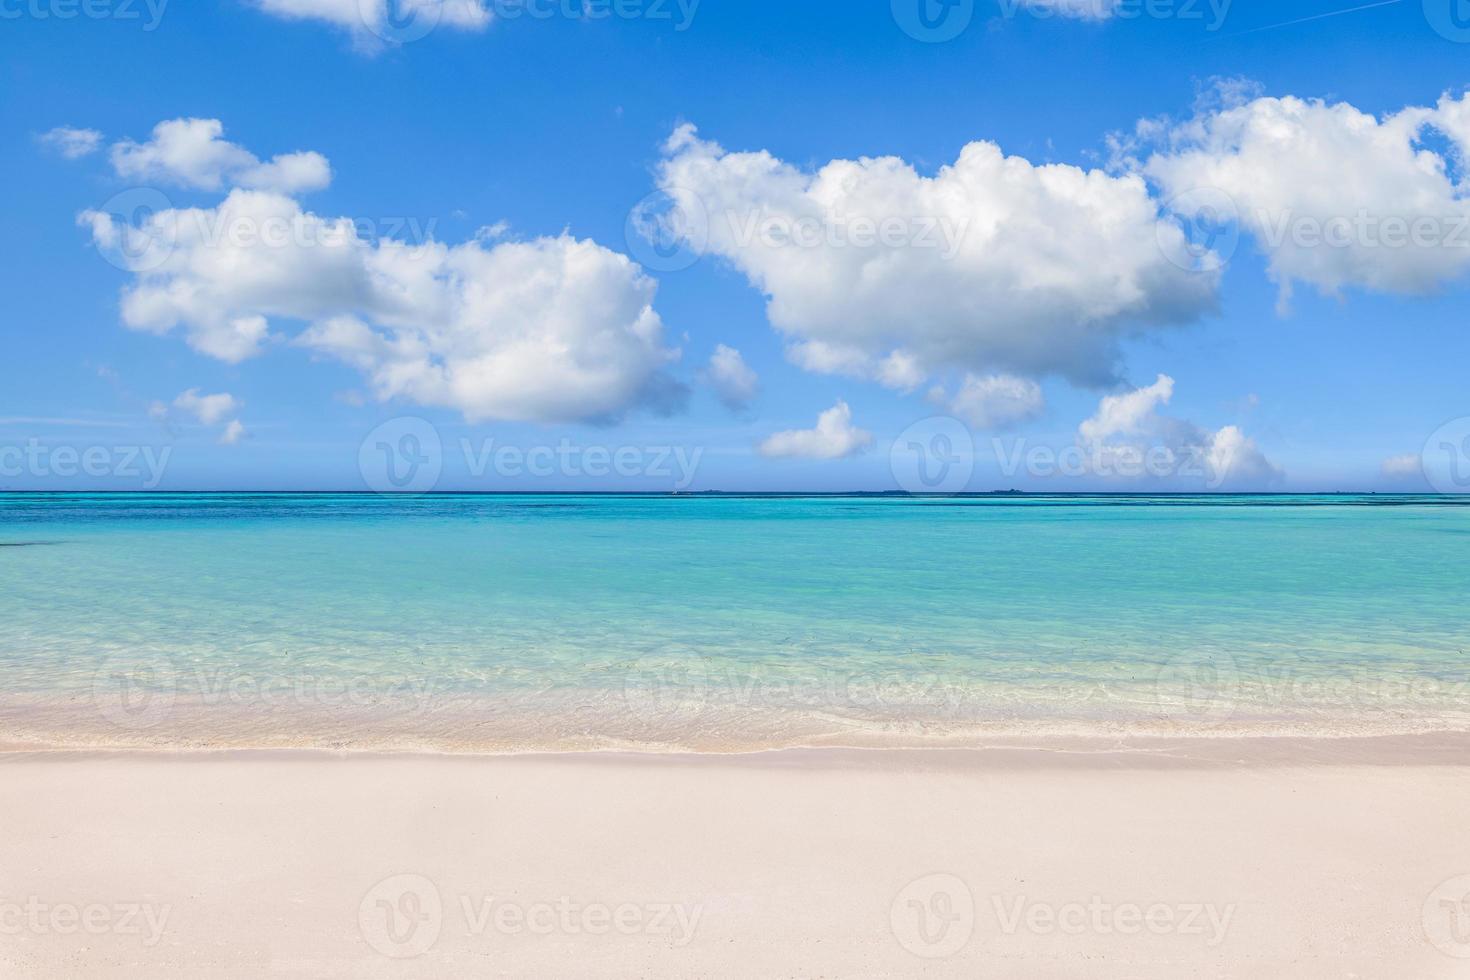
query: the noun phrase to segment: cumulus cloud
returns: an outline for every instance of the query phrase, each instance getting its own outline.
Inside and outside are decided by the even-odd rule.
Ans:
[[[98,150],[104,137],[100,131],[63,126],[52,129],[38,137],[38,141],[44,146],[56,152],[66,159],[76,159],[90,155]]]
[[[657,284],[626,256],[567,234],[524,241],[446,243],[359,239],[352,219],[317,216],[281,193],[235,188],[216,207],[153,211],[134,224],[98,212],[84,212],[78,220],[113,261],[136,274],[121,298],[122,321],[131,328],[158,334],[179,330],[195,350],[232,363],[257,355],[272,341],[283,341],[358,369],[376,398],[455,409],[470,421],[611,422],[636,408],[667,412],[678,409],[687,391],[665,372],[680,354],[664,344],[662,320],[652,306]]]
[[[399,30],[417,37],[439,26],[471,33],[485,29],[493,19],[492,11],[483,0],[255,0],[259,10],[282,19],[320,21],[346,30],[360,43],[370,47],[395,38]]]
[[[842,458],[858,454],[869,448],[873,441],[873,433],[854,427],[851,410],[845,401],[839,400],[834,407],[821,413],[814,429],[784,431],[773,434],[758,446],[758,452],[763,456],[775,458],[805,458],[825,460]]]
[[[1236,425],[1210,432],[1184,420],[1163,415],[1157,410],[1171,401],[1176,383],[1170,376],[1160,374],[1153,385],[1102,398],[1095,414],[1080,424],[1076,439],[1090,468],[1097,476],[1136,479],[1146,477],[1202,479],[1209,490],[1227,487],[1259,488],[1277,483],[1285,476]]]
[[[192,388],[180,394],[174,401],[175,407],[196,417],[201,424],[212,425],[237,412],[243,404],[229,393],[220,393],[209,395],[201,395],[199,388]]]
[[[752,401],[759,389],[758,376],[746,363],[738,350],[719,343],[710,359],[705,376],[721,402],[732,411],[741,411]]]
[[[1041,387],[1033,380],[1007,375],[979,376],[968,373],[954,395],[950,396],[940,387],[931,392],[931,401],[943,407],[975,428],[987,430],[1004,430],[1039,417],[1045,411],[1045,399]]]
[[[1087,386],[1114,382],[1118,339],[1133,332],[1189,322],[1216,305],[1217,273],[1186,269],[1166,258],[1167,247],[1185,247],[1184,234],[1171,221],[1163,224],[1143,178],[1063,165],[1036,165],[985,141],[966,145],[957,160],[929,178],[898,157],[834,160],[809,171],[763,152],[729,152],[684,125],[669,138],[658,172],[659,185],[693,221],[681,222],[696,245],[729,261],[768,297],[768,319],[788,339],[791,360],[809,370],[871,378],[904,391],[941,372],[955,370],[1036,376],[1055,373]]]
[[[1279,285],[1284,310],[1295,283],[1304,283],[1327,295],[1337,295],[1347,286],[1403,294],[1423,294],[1470,271],[1470,186],[1463,171],[1470,148],[1470,97],[1442,97],[1434,107],[1412,106],[1380,118],[1346,103],[1292,97],[1232,99],[1227,92],[1224,103],[1179,126],[1143,123],[1139,134],[1158,145],[1142,168],[1169,196],[1185,194],[1186,204],[1203,194],[1223,192],[1222,203],[1267,256],[1271,276]]]
[[[153,401],[147,411],[151,419],[172,429],[171,420],[181,415],[188,416],[203,426],[214,426],[224,422],[216,441],[222,445],[235,445],[247,434],[243,423],[237,418],[229,418],[237,413],[243,406],[243,401],[228,393],[202,394],[199,388],[192,388],[183,392],[175,398],[171,406],[161,401]]]
[[[1165,375],[1159,375],[1155,384],[1128,392],[1103,398],[1096,413],[1079,425],[1079,434],[1086,443],[1100,443],[1113,436],[1144,434],[1157,419],[1155,411],[1158,406],[1168,403],[1172,398],[1175,380]]]
[[[1423,469],[1421,456],[1417,454],[1407,453],[1392,456],[1384,460],[1381,465],[1381,472],[1383,476],[1393,478],[1418,477],[1423,475]]]
[[[110,154],[114,171],[123,179],[176,185],[214,192],[227,186],[276,191],[287,195],[322,189],[331,183],[331,168],[326,158],[316,152],[301,152],[279,155],[265,163],[242,147],[223,139],[223,124],[217,119],[179,118],[158,123],[149,142],[120,141],[112,146]]]

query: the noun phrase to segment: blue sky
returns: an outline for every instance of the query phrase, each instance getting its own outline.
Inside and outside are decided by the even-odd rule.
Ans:
[[[1431,434],[1467,415],[1465,289],[1454,241],[1397,250],[1385,274],[1361,243],[1274,255],[1246,218],[1222,267],[1180,271],[1134,248],[1154,231],[1131,217],[1118,245],[1073,198],[1024,197],[1046,164],[1096,169],[1109,206],[1143,199],[1167,223],[1173,191],[1220,183],[1243,213],[1406,216],[1389,149],[1381,166],[1338,137],[1339,105],[1376,119],[1460,97],[1470,83],[1470,48],[1431,4],[1410,0],[1324,17],[1353,3],[1162,3],[1153,8],[1088,0],[1066,17],[1013,0],[975,0],[968,25],[950,40],[926,44],[901,29],[902,2],[628,4],[635,17],[497,17],[439,26],[407,44],[381,40],[334,0],[202,0],[163,6],[97,0],[96,16],[76,16],[66,0],[1,0],[6,254],[0,444],[30,453],[0,476],[0,487],[138,489],[154,481],[121,466],[130,450],[169,451],[155,486],[176,489],[378,489],[378,442],[413,456],[421,418],[440,447],[432,466],[438,489],[932,489],[905,476],[904,447],[956,455],[968,489],[1428,489],[1414,465]],[[336,316],[353,317],[366,336],[399,340],[438,312],[318,297],[285,303],[232,279],[230,317],[264,316],[266,336],[245,356],[201,349],[186,314],[174,328],[127,322],[122,297],[143,279],[110,259],[83,213],[140,186],[177,208],[213,209],[237,189],[283,195],[319,217],[350,217],[385,236],[471,248],[464,260],[492,264],[522,244],[529,273],[497,268],[467,289],[509,290],[547,264],[567,273],[567,242],[592,243],[600,284],[569,297],[486,298],[420,337],[456,346],[417,365],[453,370],[452,357],[474,360],[477,380],[402,382],[402,350],[365,364],[351,343],[301,337]],[[628,233],[628,212],[661,186],[768,206],[832,161],[898,157],[922,187],[978,140],[1022,161],[1021,184],[945,205],[985,223],[999,206],[1009,229],[995,246],[948,266],[920,257],[932,280],[888,279],[852,300],[853,248],[758,254],[743,243],[707,246],[690,268],[639,272],[620,257],[648,254]],[[303,191],[233,163],[185,175],[155,145],[154,127],[168,120],[217,120],[236,160],[315,152],[330,162],[330,184]],[[1109,449],[1164,447],[1175,459],[1158,472],[1102,472],[1090,451],[1084,471],[1061,479],[1032,464],[1003,473],[996,450],[1077,447],[1088,419]],[[1305,101],[1298,137],[1324,149],[1327,169],[1250,150],[1288,97]],[[1445,110],[1422,141],[1443,163],[1445,199],[1411,198],[1439,220],[1462,202],[1458,114]],[[708,362],[719,344],[736,350],[758,384],[721,402]],[[569,373],[535,352],[614,331],[608,369],[595,354]],[[850,332],[863,364],[836,367],[792,348]],[[482,338],[552,329],[570,304],[583,319],[571,333],[512,349]],[[652,343],[610,307],[649,299],[662,330]],[[623,473],[577,464],[589,447],[631,450]],[[60,446],[108,455],[90,476],[53,455]],[[563,447],[548,470],[494,452]],[[892,350],[921,362],[896,383],[881,365]],[[758,150],[779,162],[781,178],[749,175]],[[863,203],[884,198],[880,177],[862,172]],[[1017,284],[1068,282],[1033,303]],[[1100,280],[1095,267],[1116,258],[1127,285]],[[1232,472],[1216,473],[1206,457],[1230,443]],[[166,293],[199,285],[182,272],[154,283]],[[698,128],[683,151],[665,144],[684,123]],[[1097,335],[1100,349],[1084,354],[1067,338]],[[130,140],[137,152],[120,168],[116,145]],[[64,144],[58,126],[96,133]],[[1119,297],[1164,276],[1141,301]],[[961,402],[968,378],[984,398]],[[1119,307],[1078,327],[1099,304]],[[1299,273],[1286,303],[1280,281]]]

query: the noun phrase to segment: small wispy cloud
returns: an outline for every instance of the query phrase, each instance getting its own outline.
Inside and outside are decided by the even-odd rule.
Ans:
[[[66,159],[76,159],[90,155],[99,149],[104,138],[103,134],[97,130],[61,126],[53,129],[37,137],[37,141],[43,146],[56,152]]]

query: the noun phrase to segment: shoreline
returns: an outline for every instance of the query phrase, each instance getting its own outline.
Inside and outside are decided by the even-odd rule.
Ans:
[[[1169,736],[1001,738],[982,744],[948,745],[939,744],[883,745],[810,744],[724,751],[630,748],[548,750],[543,748],[504,751],[310,746],[109,746],[33,745],[0,741],[0,763],[80,762],[104,760],[309,762],[314,761],[361,762],[406,760],[568,762],[647,764],[774,766],[798,765],[840,768],[902,768],[917,761],[930,768],[984,770],[1007,769],[1166,769],[1287,768],[1326,766],[1470,766],[1470,731],[1399,735],[1329,736]]]

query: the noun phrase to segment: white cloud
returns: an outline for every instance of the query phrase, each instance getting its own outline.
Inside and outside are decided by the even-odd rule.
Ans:
[[[361,11],[366,8],[370,17],[376,3],[372,8],[355,0],[256,0],[257,6],[265,13],[285,19],[325,21],[349,29],[362,29],[366,27],[366,17]]]
[[[230,421],[221,434],[218,440],[219,444],[224,445],[233,445],[238,443],[246,434],[245,428],[239,420],[235,419]]]
[[[1038,16],[1058,16],[1066,18],[1097,21],[1110,19],[1115,13],[1123,0],[1003,0],[1003,4],[1013,4],[1018,2]]]
[[[1171,196],[1207,187],[1228,195],[1240,222],[1268,258],[1271,277],[1279,284],[1284,310],[1295,282],[1306,283],[1328,296],[1352,286],[1394,293],[1421,294],[1470,272],[1470,185],[1461,172],[1470,149],[1470,98],[1443,97],[1435,107],[1410,107],[1380,119],[1349,104],[1288,97],[1229,101],[1173,128],[1151,121],[1140,125],[1142,136],[1165,144],[1147,160],[1143,169]],[[1434,150],[1426,139],[1436,135],[1449,149]]]
[[[486,242],[492,242],[505,238],[510,232],[511,228],[509,222],[501,220],[489,225],[482,226],[476,230],[474,237],[477,241]]]
[[[198,387],[182,392],[174,401],[175,407],[196,417],[201,424],[212,425],[235,413],[241,408],[243,403],[227,392],[202,396]]]
[[[161,334],[180,329],[192,348],[232,363],[259,354],[270,339],[282,339],[356,367],[377,398],[456,409],[469,420],[611,422],[636,407],[666,412],[679,406],[685,390],[664,371],[680,353],[664,345],[662,321],[652,305],[657,285],[624,255],[566,234],[527,241],[410,244],[386,238],[372,243],[357,237],[352,219],[319,217],[282,194],[235,189],[216,207],[151,212],[137,227],[91,211],[79,216],[99,247],[136,276],[122,297],[122,318],[130,328]],[[295,336],[279,331],[288,321],[307,324]]]
[[[324,22],[348,31],[360,42],[371,45],[395,37],[396,25],[407,25],[405,36],[420,36],[439,26],[469,32],[482,31],[493,21],[493,13],[483,0],[255,0],[258,7],[267,14],[290,20],[314,20]]]
[[[180,118],[159,123],[146,144],[125,140],[111,146],[111,162],[118,177],[138,181],[154,181],[214,192],[228,185],[293,194],[326,188],[331,182],[331,168],[326,158],[316,152],[301,152],[279,155],[264,163],[242,147],[224,140],[222,122],[214,119]]]
[[[1276,484],[1284,479],[1284,472],[1267,458],[1254,441],[1237,426],[1227,425],[1212,433],[1205,432],[1205,460],[1207,479],[1212,484],[1224,484],[1228,486],[1247,486],[1259,488]]]
[[[877,365],[875,377],[884,386],[903,392],[911,391],[923,382],[927,376],[927,372],[918,358],[906,350],[899,349],[891,352]]]
[[[1384,460],[1381,465],[1381,473],[1386,477],[1418,477],[1423,475],[1423,469],[1421,455],[1408,453],[1393,456]]]
[[[1003,430],[1039,417],[1045,409],[1045,399],[1041,387],[1033,380],[1007,375],[979,376],[968,373],[952,398],[941,389],[936,389],[931,396],[932,400],[976,428],[988,430]]]
[[[1172,222],[1162,223],[1143,179],[1062,165],[1035,165],[984,141],[969,144],[956,162],[928,178],[897,157],[832,160],[812,173],[763,152],[733,153],[697,137],[693,126],[683,126],[669,138],[658,174],[659,185],[689,215],[708,217],[707,251],[727,259],[768,297],[768,318],[789,339],[791,360],[809,370],[856,375],[906,390],[945,370],[1000,371],[1027,376],[1057,373],[1083,385],[1114,382],[1118,339],[1131,332],[1191,321],[1216,305],[1216,273],[1188,271],[1170,261],[1159,244],[1183,246],[1185,237]]]
[[[1153,385],[1122,394],[1106,396],[1101,400],[1097,412],[1079,426],[1079,435],[1088,443],[1101,442],[1118,435],[1133,436],[1142,434],[1157,421],[1155,411],[1158,406],[1166,404],[1173,398],[1174,379],[1160,374]]]
[[[40,143],[58,153],[65,159],[76,159],[90,155],[98,150],[104,137],[100,131],[62,126],[53,129],[37,138]]]
[[[845,401],[838,401],[834,407],[821,413],[814,429],[782,431],[771,435],[758,446],[758,452],[764,456],[776,458],[800,457],[825,460],[842,458],[858,454],[871,446],[874,437],[871,433],[853,426],[851,410]]]
[[[719,343],[710,359],[706,372],[707,380],[722,403],[733,411],[743,410],[752,400],[759,390],[758,376],[746,363],[738,350]]]
[[[1171,402],[1175,381],[1162,373],[1151,386],[1102,398],[1095,414],[1080,424],[1077,441],[1091,470],[1098,476],[1138,480],[1145,477],[1202,480],[1207,489],[1236,488],[1259,489],[1279,482],[1285,474],[1266,458],[1254,441],[1233,424],[1212,432],[1181,419],[1160,415],[1157,409]]]

